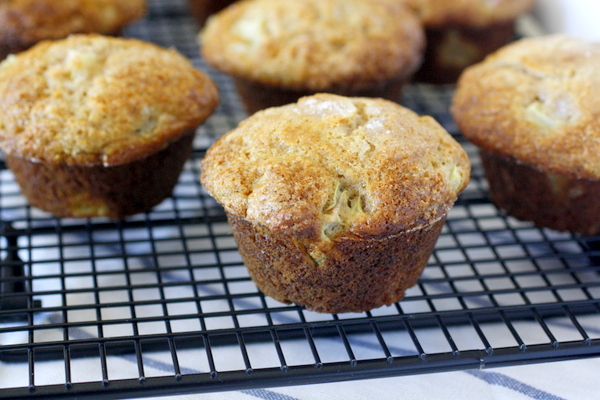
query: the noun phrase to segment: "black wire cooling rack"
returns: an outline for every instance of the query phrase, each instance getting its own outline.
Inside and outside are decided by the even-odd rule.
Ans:
[[[535,227],[505,216],[490,203],[476,151],[458,133],[448,113],[453,88],[411,85],[404,94],[404,104],[420,113],[433,115],[466,147],[473,161],[473,179],[452,210],[429,263],[420,281],[400,303],[359,314],[317,314],[296,306],[284,305],[262,295],[248,277],[222,210],[203,190],[199,182],[199,162],[210,143],[245,118],[230,81],[204,65],[198,54],[195,26],[183,1],[151,1],[148,17],[132,26],[125,34],[179,49],[200,68],[210,73],[221,89],[222,102],[216,114],[199,130],[192,159],[187,164],[173,196],[151,211],[120,222],[98,219],[56,219],[36,209],[29,208],[11,174],[3,165],[0,171],[1,267],[0,288],[0,362],[11,365],[2,380],[13,384],[0,388],[0,398],[80,398],[109,399],[242,389],[483,368],[600,356],[600,264],[599,237],[585,238]]]

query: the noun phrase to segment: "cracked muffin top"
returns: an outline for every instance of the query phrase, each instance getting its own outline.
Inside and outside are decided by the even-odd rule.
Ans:
[[[24,49],[44,39],[58,39],[63,38],[73,33],[85,33],[118,34],[125,25],[141,17],[146,12],[146,0],[1,0],[0,5],[0,42],[11,48]]]
[[[200,35],[201,49],[204,59],[219,70],[234,76],[266,84],[301,90],[320,91],[333,87],[348,87],[359,89],[387,79],[408,77],[420,66],[425,42],[423,30],[415,14],[406,8],[402,1],[392,0],[249,0],[238,2],[211,17]]]
[[[551,35],[520,40],[496,52],[481,63],[467,69],[459,80],[452,107],[453,116],[465,136],[480,147],[497,155],[516,158],[520,162],[540,167],[550,172],[561,173],[577,178],[600,179],[600,106],[598,94],[600,90],[600,44],[564,35]]]
[[[134,39],[116,38],[92,34],[88,35],[73,35],[66,39],[55,41],[45,41],[24,52],[10,56],[0,64],[0,148],[6,153],[43,162],[91,165],[117,165],[147,156],[166,147],[187,131],[200,125],[216,108],[219,98],[216,86],[206,74],[194,68],[189,60],[176,51]]]
[[[405,0],[410,7],[417,12],[423,24],[427,27],[446,26],[451,25],[476,27],[489,25],[497,22],[511,20],[528,11],[534,6],[535,0],[454,0],[450,1],[446,0]]]
[[[369,98],[349,98],[327,93],[301,98],[297,103],[263,110],[251,116],[212,145],[202,162],[201,181],[210,194],[230,213],[267,227],[275,232],[317,240],[331,238],[340,235],[363,237],[387,236],[425,227],[443,218],[469,180],[470,163],[462,147],[431,117],[422,117],[391,101]]]

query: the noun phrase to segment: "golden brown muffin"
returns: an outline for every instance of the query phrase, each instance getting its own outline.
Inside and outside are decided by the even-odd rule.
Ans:
[[[424,82],[437,83],[455,83],[459,75],[466,67],[482,60],[489,54],[515,39],[515,20],[533,7],[535,0],[423,0],[404,0],[417,12],[425,28],[427,40],[427,46],[422,67],[415,73],[415,80]]]
[[[10,56],[0,64],[0,148],[30,204],[60,216],[86,217],[99,216],[118,218],[147,210],[169,196],[190,153],[195,129],[215,110],[218,100],[217,89],[207,75],[195,69],[187,59],[175,51],[137,40],[90,35],[74,35],[58,41],[45,41],[22,53]]]
[[[398,101],[403,85],[420,65],[424,46],[424,33],[415,15],[400,2],[385,0],[249,0],[236,3],[210,18],[200,36],[202,55],[207,62],[221,71],[234,77],[242,99],[249,113],[265,108],[295,102],[299,97],[317,92],[327,92],[350,96],[381,97]]]
[[[237,0],[188,0],[189,5],[191,13],[199,27],[203,27],[207,20],[211,15],[216,13],[225,8]]]
[[[2,0],[0,4],[0,59],[4,58],[9,54],[24,50],[44,39],[60,39],[74,33],[97,33],[109,35],[119,35],[124,26],[141,17],[146,12],[146,0]]]
[[[364,311],[400,300],[407,289],[416,283],[432,252],[448,211],[469,179],[470,163],[462,147],[431,117],[422,117],[391,101],[369,98],[351,98],[328,94],[319,94],[301,99],[297,103],[264,110],[250,117],[211,146],[202,162],[201,181],[210,194],[223,206],[228,216],[244,262],[257,286],[266,294],[282,302],[303,305],[314,311],[331,313]]]
[[[452,107],[452,114],[465,136],[480,147],[492,198],[498,206],[520,219],[532,221],[541,226],[587,234],[600,233],[600,124],[598,114],[600,107],[600,44],[562,35],[553,35],[544,37],[520,40],[492,54],[483,62],[467,69],[459,81]]]

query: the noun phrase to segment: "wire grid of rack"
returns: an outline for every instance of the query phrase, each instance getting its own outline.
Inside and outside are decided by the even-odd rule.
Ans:
[[[418,285],[408,291],[405,299],[395,305],[357,314],[317,314],[293,305],[284,305],[262,295],[251,281],[241,261],[222,209],[201,189],[198,164],[209,144],[245,118],[230,80],[207,67],[198,56],[196,28],[183,1],[151,1],[149,16],[129,29],[126,34],[176,48],[214,77],[222,92],[222,105],[198,133],[192,158],[187,164],[173,196],[150,212],[117,222],[101,219],[57,219],[26,204],[10,172],[3,165],[0,171],[0,217],[2,221],[0,296],[0,361],[26,367],[28,373],[7,377],[14,385],[0,388],[0,398],[71,397],[105,399],[254,388],[471,369],[599,356],[600,348],[600,290],[598,237],[581,237],[539,228],[506,216],[490,204],[476,150],[461,137],[447,112],[453,88],[410,85],[402,103],[420,113],[433,115],[465,146],[473,162],[473,179],[449,215],[439,241]],[[63,371],[61,380],[49,381],[48,367]],[[124,360],[130,368],[115,373],[114,364]]]

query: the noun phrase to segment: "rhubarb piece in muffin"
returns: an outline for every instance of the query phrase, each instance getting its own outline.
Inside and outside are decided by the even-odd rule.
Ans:
[[[328,94],[316,94],[289,105],[266,109],[251,116],[211,146],[201,164],[201,180],[206,189],[225,209],[243,260],[252,278],[262,292],[284,303],[296,303],[314,311],[332,313],[359,312],[394,303],[403,298],[406,290],[416,284],[432,252],[448,212],[469,180],[470,163],[462,147],[431,117],[422,117],[391,101],[369,98],[351,98]]]
[[[296,102],[299,97],[320,92],[326,92],[349,96],[381,97],[399,102],[404,84],[409,81],[421,62],[424,45],[424,32],[415,14],[406,8],[401,0],[249,0],[236,3],[210,18],[200,36],[202,57],[213,67],[233,77],[242,100],[249,114],[264,108]]]
[[[463,134],[480,148],[492,200],[509,214],[544,227],[590,235],[600,233],[600,121],[598,117],[600,102],[597,94],[600,89],[600,44],[562,35],[553,35],[520,40],[494,53],[483,62],[467,69],[459,81],[452,108],[452,113]]]
[[[212,80],[178,52],[137,40],[92,35],[74,35],[58,41],[45,41],[17,55],[11,55],[0,64],[0,148],[22,191],[31,205],[63,217],[83,217],[100,216],[119,218],[148,210],[170,195],[182,169],[191,152],[195,129],[217,108],[218,92]]]

